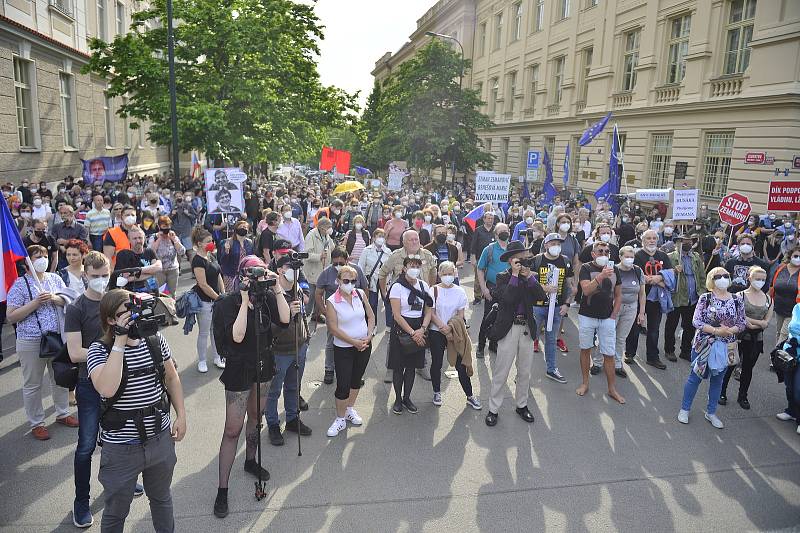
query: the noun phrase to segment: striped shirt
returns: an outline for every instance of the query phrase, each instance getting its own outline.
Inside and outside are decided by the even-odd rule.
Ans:
[[[114,405],[115,410],[134,410],[144,408],[159,402],[162,392],[157,373],[153,373],[137,377],[129,378],[125,390]],[[126,346],[124,355],[129,371],[152,366],[153,362],[145,340],[141,339],[138,346]],[[139,435],[135,423],[129,419],[121,430],[107,431],[101,428],[100,437],[103,442],[122,444],[139,441]],[[103,344],[99,341],[93,343],[89,348],[87,354],[87,367],[89,375],[101,365],[105,364],[108,359],[108,352]],[[164,337],[159,332],[157,336],[160,342],[164,360],[164,364],[171,364],[171,350]],[[154,436],[153,429],[155,416],[144,417],[144,423],[147,430],[148,437]],[[166,413],[158,433],[170,428],[170,415]]]
[[[86,220],[85,224],[88,229],[90,235],[101,235],[112,225],[112,219],[110,211],[106,209],[97,210],[96,208],[93,208],[86,213]]]

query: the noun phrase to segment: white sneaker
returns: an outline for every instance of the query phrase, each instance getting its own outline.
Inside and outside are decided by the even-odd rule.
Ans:
[[[705,419],[711,423],[715,428],[720,429],[724,428],[724,424],[723,423],[716,415],[717,414],[710,414],[706,413],[705,415]]]
[[[688,411],[681,409],[678,414],[677,419],[680,423],[687,424],[689,423],[689,411]]]
[[[363,419],[359,415],[355,409],[349,406],[346,411],[345,419],[350,421],[353,426],[359,426],[363,424]]]
[[[776,414],[776,418],[777,418],[782,421],[788,421],[795,420],[795,418],[784,411],[783,411]]]
[[[433,396],[433,404],[437,406],[441,406],[443,402],[442,401],[442,397],[441,392],[435,392]]]
[[[226,366],[225,360],[222,358],[218,357],[214,359],[214,364],[217,368],[224,369]]]
[[[467,398],[467,404],[471,407],[476,410],[481,410],[482,406],[479,398],[478,397],[473,395]]]
[[[798,424],[797,429],[796,431],[798,435],[800,435],[800,425],[799,426]]]
[[[200,373],[207,373],[208,371],[208,367],[206,361],[202,361],[198,362],[197,368]]]
[[[332,424],[329,428],[327,432],[327,437],[335,437],[342,431],[346,428],[346,422],[345,418],[340,418],[338,417],[334,419]]]

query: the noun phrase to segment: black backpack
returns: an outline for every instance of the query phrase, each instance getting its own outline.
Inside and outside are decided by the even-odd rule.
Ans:
[[[165,382],[165,367],[163,355],[159,338],[155,335],[145,338],[149,353],[153,362],[152,372],[149,368],[140,369],[133,371],[128,370],[126,359],[123,356],[123,365],[121,379],[118,389],[113,396],[102,401],[101,421],[103,416],[119,399],[125,391],[129,377],[153,373],[156,381],[161,387],[162,393],[167,394],[167,390]],[[109,353],[112,346],[103,344],[106,349]]]

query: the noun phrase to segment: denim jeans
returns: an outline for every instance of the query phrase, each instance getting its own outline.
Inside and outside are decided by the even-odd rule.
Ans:
[[[544,329],[544,354],[547,368],[547,372],[553,372],[557,369],[556,360],[556,343],[557,337],[560,331],[560,326],[562,317],[559,312],[559,306],[555,306],[552,329],[549,333],[546,328],[549,307],[543,306],[533,306],[533,312],[537,328],[540,332]]]
[[[368,297],[369,303],[373,311],[375,318],[376,324],[377,326],[378,309],[379,299],[379,295],[377,291],[369,291]]]
[[[99,235],[90,235],[90,239],[92,246],[92,250],[98,251],[102,253],[103,249],[103,235],[101,234]]]
[[[101,399],[99,394],[95,389],[90,379],[86,378],[79,378],[75,392],[77,403],[77,408],[80,425],[78,429],[78,442],[74,457],[75,503],[83,502],[87,507],[89,503],[92,455],[95,450],[99,428],[99,423],[101,408]]]
[[[786,390],[787,404],[786,413],[789,414],[797,419],[800,418],[800,366],[796,366],[793,373],[784,375],[784,382]]]
[[[710,370],[708,367],[702,379],[694,372],[693,367],[697,354],[693,349],[692,351],[692,362],[690,366],[690,372],[684,388],[682,404],[682,410],[689,411],[700,384],[705,378],[709,378],[709,388],[707,408],[706,410],[709,415],[715,414],[718,404],[725,372],[723,371],[715,375],[710,375]]]
[[[296,419],[298,415],[298,400],[297,395],[298,383],[302,381],[308,344],[304,344],[300,346],[298,359],[300,380],[294,367],[295,354],[274,354],[276,373],[271,382],[267,395],[265,411],[268,426],[278,426],[280,422],[278,411],[278,401],[282,391],[284,404],[286,422]]]

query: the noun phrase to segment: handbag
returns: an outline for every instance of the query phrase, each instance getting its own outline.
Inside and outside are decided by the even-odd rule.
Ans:
[[[414,341],[411,335],[400,328],[396,326],[396,334],[401,351],[404,355],[418,352],[427,348],[428,342],[427,331],[424,336],[425,341],[422,347]]]
[[[737,366],[740,362],[740,357],[738,345],[738,340],[727,344],[727,352],[728,366]]]
[[[76,388],[79,376],[78,365],[69,358],[68,350],[64,350],[52,359],[53,377],[55,382],[58,386],[72,390]]]
[[[66,353],[66,346],[63,342],[59,332],[49,331],[43,331],[38,315],[38,310],[35,310],[34,313],[36,321],[41,333],[39,358],[50,358],[58,356],[62,351]],[[33,302],[33,298],[29,282],[28,283],[27,277],[23,277],[31,300]]]
[[[776,349],[771,354],[771,361],[776,372],[785,376],[795,370],[797,366],[797,359],[790,353],[784,350]]]

